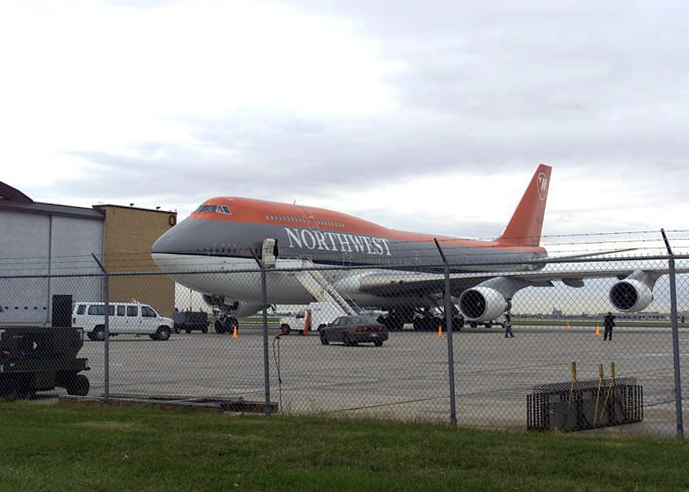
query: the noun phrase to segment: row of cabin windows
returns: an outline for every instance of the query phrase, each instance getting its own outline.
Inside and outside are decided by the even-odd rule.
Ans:
[[[285,221],[303,223],[308,223],[307,219],[303,217],[297,217],[285,215],[281,215],[267,214],[266,217],[267,220]],[[315,220],[316,224],[320,226],[337,227],[342,228],[346,227],[344,223],[331,221],[319,220]]]
[[[196,250],[199,252],[210,253],[225,253],[230,254],[241,253],[242,249],[235,246],[229,247],[231,246],[223,244],[219,246],[215,245],[211,247],[201,246],[197,246]]]

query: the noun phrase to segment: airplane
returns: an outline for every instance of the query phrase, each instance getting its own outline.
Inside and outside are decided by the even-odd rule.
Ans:
[[[399,330],[408,322],[426,329],[438,321],[429,312],[443,311],[444,265],[439,249],[443,251],[449,265],[454,329],[460,329],[466,319],[473,324],[494,320],[510,309],[513,295],[522,288],[552,286],[555,280],[572,287],[582,287],[587,278],[619,277],[609,291],[609,300],[618,311],[629,312],[644,310],[653,301],[653,288],[658,278],[668,272],[663,270],[545,271],[549,254],[540,244],[552,167],[541,163],[533,175],[511,219],[500,237],[491,241],[467,239],[394,230],[350,215],[326,209],[240,197],[217,197],[204,201],[190,216],[167,231],[154,243],[151,254],[155,263],[178,283],[202,293],[205,301],[221,311],[220,321],[228,330],[237,325],[236,318],[254,314],[263,308],[261,268],[266,270],[267,304],[306,304],[316,301],[317,294],[297,272],[303,267],[315,268],[320,275],[309,279],[322,284],[321,292],[328,291],[343,304],[385,310],[388,314],[381,319],[391,330]]]

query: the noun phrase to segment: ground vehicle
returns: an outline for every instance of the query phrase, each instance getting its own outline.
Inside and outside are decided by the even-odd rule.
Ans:
[[[193,330],[199,330],[207,334],[209,325],[208,314],[202,311],[197,312],[189,311],[176,311],[173,315],[175,333],[180,333],[183,329],[186,333],[190,333]]]
[[[145,304],[133,303],[110,302],[109,307],[109,332],[111,336],[124,334],[143,335],[149,335],[152,340],[165,340],[169,339],[173,326],[173,320],[159,315],[153,308]],[[92,340],[105,340],[105,302],[74,302],[72,326],[83,328],[85,334]]]
[[[287,335],[292,331],[297,331],[301,333],[308,333],[308,331],[317,331],[322,327],[327,325],[340,316],[344,314],[342,310],[330,302],[313,302],[308,305],[306,309],[299,312],[294,315],[282,317],[280,320],[280,329],[282,334]]]
[[[8,401],[31,396],[37,391],[51,390],[57,386],[64,387],[70,395],[86,396],[90,388],[88,377],[77,373],[88,369],[87,359],[76,357],[83,344],[83,332],[80,328],[65,327],[22,326],[0,328],[0,396]]]
[[[348,346],[355,346],[359,343],[365,343],[370,342],[377,346],[382,346],[383,342],[388,339],[388,331],[386,327],[371,317],[359,315],[354,315],[350,316],[343,316],[336,319],[330,324],[319,329],[321,342],[324,346],[332,342],[342,342]]]

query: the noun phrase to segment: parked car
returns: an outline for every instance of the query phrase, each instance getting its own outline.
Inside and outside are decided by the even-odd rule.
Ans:
[[[122,334],[147,335],[154,340],[168,340],[173,329],[173,320],[159,315],[151,306],[145,304],[112,302],[109,306],[109,332],[111,336]],[[82,328],[89,339],[102,341],[105,337],[105,304],[101,302],[85,302],[79,301],[74,303],[72,326]]]
[[[319,329],[321,343],[326,345],[332,342],[341,342],[348,346],[355,346],[359,343],[373,343],[377,346],[382,346],[383,342],[388,339],[388,331],[386,326],[380,323],[373,318],[368,316],[356,315],[338,317],[331,323],[326,326]]]

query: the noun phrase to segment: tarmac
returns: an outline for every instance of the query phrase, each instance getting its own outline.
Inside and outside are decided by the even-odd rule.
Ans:
[[[237,335],[195,332],[175,334],[167,341],[152,341],[148,337],[118,336],[109,341],[109,393],[146,397],[237,398],[259,404],[270,400],[280,412],[294,414],[352,415],[413,421],[451,422],[451,416],[447,333],[402,331],[390,333],[389,339],[381,348],[368,344],[348,348],[339,344],[322,345],[316,334],[280,336],[276,326],[269,326],[267,353],[264,349],[262,328],[242,327]],[[527,397],[537,385],[572,382],[572,362],[576,363],[576,381],[598,381],[602,370],[607,379],[614,363],[616,378],[634,377],[643,388],[643,420],[639,423],[610,427],[604,431],[670,435],[676,434],[675,380],[671,330],[663,328],[616,328],[612,341],[605,341],[592,327],[514,326],[515,337],[506,339],[501,328],[468,328],[453,333],[456,421],[459,426],[501,429],[526,429]],[[79,356],[88,358],[91,370],[86,373],[91,383],[91,398],[105,393],[104,343],[86,340]],[[686,368],[689,357],[689,330],[682,329],[679,334],[681,367]],[[689,375],[682,376],[684,394],[689,394]],[[264,370],[267,365],[270,385],[267,390]]]

